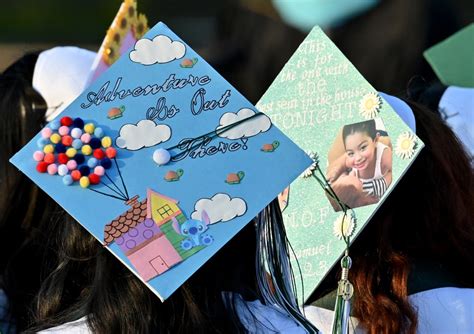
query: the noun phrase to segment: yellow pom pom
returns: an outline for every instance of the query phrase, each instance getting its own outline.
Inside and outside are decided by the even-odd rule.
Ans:
[[[43,151],[45,153],[53,153],[54,151],[54,146],[50,144],[48,144],[44,146]]]
[[[86,133],[93,134],[95,129],[95,125],[93,123],[89,123],[84,126],[84,130]]]
[[[79,181],[81,187],[83,188],[87,188],[90,184],[89,178],[86,176],[82,176]]]
[[[72,148],[68,148],[66,151],[66,155],[70,158],[72,158],[76,155],[77,151],[76,149]]]
[[[86,145],[82,146],[82,152],[84,155],[88,155],[92,154],[92,149],[90,145]]]
[[[50,136],[50,141],[55,144],[59,143],[61,140],[61,136],[59,134],[55,133]]]
[[[106,148],[110,147],[112,145],[112,141],[111,137],[107,136],[106,136],[102,138],[101,142],[103,147]]]

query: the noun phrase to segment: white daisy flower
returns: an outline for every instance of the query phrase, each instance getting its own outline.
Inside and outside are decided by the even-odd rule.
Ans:
[[[353,215],[347,214],[346,215],[342,214],[336,219],[334,223],[333,230],[334,235],[339,239],[343,239],[343,237],[350,237],[353,233],[355,229],[355,219]]]
[[[402,159],[408,159],[412,158],[415,152],[416,144],[416,135],[408,131],[406,131],[399,135],[397,139],[395,147],[395,151],[396,155]]]
[[[382,104],[382,101],[380,97],[377,93],[372,92],[364,95],[361,100],[359,107],[359,111],[360,115],[364,117],[366,119],[371,119],[377,116]]]
[[[311,151],[306,151],[307,155],[313,160],[313,162],[305,171],[304,169],[303,173],[299,176],[303,178],[308,178],[312,176],[315,169],[316,169],[318,162],[319,164],[319,159],[317,154]]]

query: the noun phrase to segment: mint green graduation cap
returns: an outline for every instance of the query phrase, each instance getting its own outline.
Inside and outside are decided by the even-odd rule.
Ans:
[[[320,29],[316,27],[310,33],[284,67],[257,105],[260,110],[268,115],[278,127],[313,158],[314,162],[279,196],[289,240],[297,256],[293,260],[294,269],[299,265],[304,286],[304,297],[299,286],[299,301],[305,301],[346,251],[346,241],[355,239],[396,185],[424,145],[390,106],[363,77]],[[361,130],[348,130],[361,124],[375,127],[377,141],[370,151],[372,157],[360,157],[360,146],[354,133],[367,133]],[[363,191],[344,193],[343,181],[358,180],[363,184]],[[340,200],[354,210],[343,210],[327,191],[327,179],[331,179],[331,185]],[[353,133],[343,140],[342,130],[346,125],[346,131]]]
[[[474,87],[474,23],[472,23],[448,38],[425,51],[424,56],[442,83],[449,86]]]

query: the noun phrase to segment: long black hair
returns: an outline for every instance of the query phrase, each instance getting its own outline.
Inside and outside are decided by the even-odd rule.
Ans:
[[[0,286],[6,293],[10,302],[9,316],[16,321],[17,330],[21,331],[30,324],[30,315],[28,311],[32,301],[39,288],[42,272],[47,273],[49,268],[43,258],[51,258],[52,254],[48,251],[47,240],[43,238],[47,229],[52,227],[49,223],[50,219],[64,214],[57,204],[41,191],[24,175],[8,162],[10,157],[24,146],[41,128],[44,122],[44,116],[46,109],[45,101],[33,88],[31,83],[34,69],[39,52],[33,52],[25,55],[6,69],[0,76],[0,253]]]

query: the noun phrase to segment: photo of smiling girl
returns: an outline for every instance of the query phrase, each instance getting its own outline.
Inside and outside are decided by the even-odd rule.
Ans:
[[[390,140],[386,134],[384,127],[380,119],[366,121],[345,125],[339,134],[329,154],[329,165],[327,178],[338,196],[348,205],[352,208],[377,203],[384,194],[392,182],[392,150]],[[337,206],[333,207],[337,210]]]

